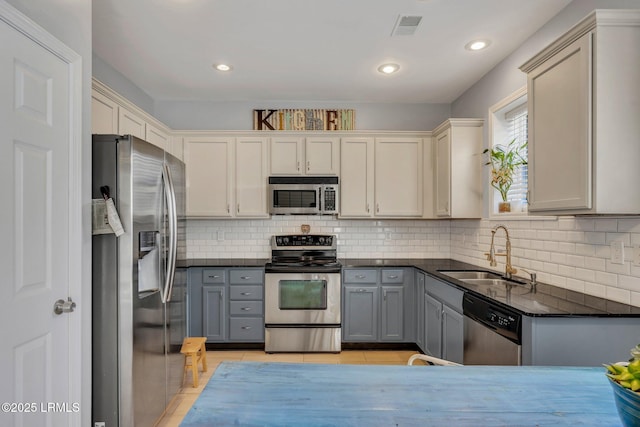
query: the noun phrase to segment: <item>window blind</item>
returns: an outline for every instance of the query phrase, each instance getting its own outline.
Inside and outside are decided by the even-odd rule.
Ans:
[[[525,103],[505,113],[505,119],[508,124],[509,141],[514,140],[520,145],[527,141],[528,119],[527,104]],[[518,203],[523,207],[523,211],[526,211],[527,201],[527,187],[528,169],[527,165],[522,165],[517,168],[513,178],[513,183],[507,195],[508,201]],[[527,158],[528,150],[526,149],[521,153],[523,157]]]

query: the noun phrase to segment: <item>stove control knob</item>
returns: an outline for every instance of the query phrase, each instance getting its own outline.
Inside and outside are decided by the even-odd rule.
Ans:
[[[323,237],[319,237],[319,244],[322,245],[324,244],[325,240],[325,238]]]

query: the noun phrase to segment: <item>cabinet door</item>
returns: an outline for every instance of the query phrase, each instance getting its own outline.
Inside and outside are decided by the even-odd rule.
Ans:
[[[235,215],[238,217],[268,217],[267,202],[267,191],[268,169],[267,159],[268,151],[268,140],[264,138],[255,137],[257,138],[238,138],[236,142],[235,183],[236,190],[235,195]]]
[[[421,217],[423,204],[422,199],[423,194],[422,189],[423,168],[422,139],[418,138],[375,138],[375,178],[374,182],[375,202],[375,215],[393,217]]]
[[[374,193],[374,138],[358,138],[352,137],[350,138],[342,138],[340,148],[341,152],[340,183],[340,217],[371,217],[373,213],[372,204]]]
[[[427,294],[424,295],[425,307],[425,344],[427,354],[440,358],[442,357],[442,303],[436,299]]]
[[[425,297],[424,299],[425,291],[425,274],[421,272],[416,272],[416,296],[415,301],[416,305],[415,310],[416,338],[416,343],[421,350],[425,351],[424,339],[425,337]]]
[[[538,211],[568,209],[592,209],[592,170],[591,81],[591,34],[587,34],[563,49],[550,59],[546,61],[528,75],[529,153],[529,211]]]
[[[117,103],[96,91],[92,91],[92,107],[91,111],[92,117],[92,123],[91,132],[94,134],[118,134],[118,107]]]
[[[382,295],[381,308],[381,326],[380,341],[402,341],[404,338],[404,289],[400,286],[381,286]]]
[[[373,286],[367,287],[358,287],[346,286],[344,289],[344,332],[343,341],[355,341],[376,342],[378,337],[378,318],[377,314],[379,309],[378,302],[378,288]]]
[[[463,363],[463,344],[464,338],[463,315],[457,312],[445,304],[442,304],[442,358],[448,360],[458,363]]]
[[[123,107],[119,107],[118,131],[119,135],[127,135],[129,134],[137,137],[141,139],[146,139],[146,122],[142,118],[131,112]]]
[[[311,175],[338,175],[340,170],[339,168],[340,160],[340,142],[339,138],[333,137],[307,137],[305,147],[305,173]]]
[[[451,215],[451,155],[451,135],[450,128],[435,136],[436,166],[436,215],[447,217]]]
[[[146,126],[146,131],[145,140],[158,147],[166,151],[170,148],[170,135],[166,132],[161,129],[147,123]]]
[[[304,173],[303,160],[304,138],[290,137],[281,137],[277,138],[271,138],[270,149],[270,170],[272,175],[300,175]]]
[[[185,138],[184,148],[185,152],[186,178],[186,216],[213,217],[211,216],[226,217],[231,217],[232,190],[233,146],[233,138],[207,137]]]
[[[203,334],[209,341],[224,341],[226,338],[226,327],[225,290],[225,286],[203,286],[202,291],[202,306],[203,322],[202,326]]]

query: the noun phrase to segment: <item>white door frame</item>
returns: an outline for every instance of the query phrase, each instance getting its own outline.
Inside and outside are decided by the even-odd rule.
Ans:
[[[82,252],[83,221],[82,212],[82,57],[29,18],[10,5],[4,0],[0,0],[0,20],[7,24],[67,63],[69,68],[70,109],[69,138],[69,216],[68,221],[69,227],[69,295],[77,303],[76,312],[70,318],[69,337],[69,359],[67,368],[69,372],[70,386],[68,402],[79,402],[80,412],[72,413],[70,419],[72,427],[87,425],[91,412],[91,398],[90,389],[82,390],[83,383],[91,384],[82,378],[90,373],[90,356],[84,356],[89,363],[83,361],[82,350],[88,350],[90,354],[90,325],[85,325],[91,318],[90,296],[90,289],[83,289],[81,285],[83,265],[86,258]]]

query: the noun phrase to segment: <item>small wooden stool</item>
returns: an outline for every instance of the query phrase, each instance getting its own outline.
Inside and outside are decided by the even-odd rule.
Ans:
[[[202,363],[203,372],[207,372],[206,351],[205,345],[206,337],[188,337],[184,339],[180,352],[185,355],[184,368],[186,374],[187,369],[192,369],[193,385],[194,389],[198,387],[198,362]],[[186,363],[190,360],[190,364]]]

